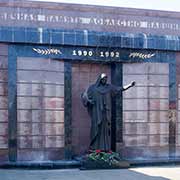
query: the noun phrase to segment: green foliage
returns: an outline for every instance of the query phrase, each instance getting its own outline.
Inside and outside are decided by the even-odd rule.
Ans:
[[[120,161],[120,157],[119,154],[111,151],[107,152],[99,150],[95,150],[91,151],[88,155],[88,159],[94,161],[99,161],[107,163],[110,165],[112,165],[116,164]]]

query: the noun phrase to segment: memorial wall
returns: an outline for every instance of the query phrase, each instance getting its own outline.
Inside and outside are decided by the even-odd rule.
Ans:
[[[97,78],[102,73],[106,73],[108,77],[108,83],[121,87],[135,81],[136,85],[112,99],[111,140],[111,150],[118,152],[122,158],[135,162],[179,160],[180,154],[179,92],[180,82],[180,13],[163,11],[145,10],[111,7],[56,3],[11,1],[0,1],[0,163],[29,161],[70,160],[82,156],[89,151],[91,121],[86,108],[82,105],[81,95]]]

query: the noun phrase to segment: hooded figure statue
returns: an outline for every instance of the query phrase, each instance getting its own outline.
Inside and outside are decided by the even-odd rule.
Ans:
[[[123,91],[135,85],[135,81],[130,84],[124,87],[120,87],[110,84],[107,83],[107,75],[103,72],[98,78],[95,84],[92,84],[84,93],[83,92],[81,97],[84,105],[86,107],[91,118],[90,145],[90,149],[94,149],[92,150],[98,149],[102,150],[107,151],[111,150],[111,102],[112,96],[114,96],[122,91]]]

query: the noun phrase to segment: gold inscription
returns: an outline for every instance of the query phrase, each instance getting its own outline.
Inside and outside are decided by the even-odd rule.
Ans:
[[[87,26],[87,25],[92,26],[118,27],[129,28],[138,28],[153,29],[172,30],[179,31],[180,29],[180,23],[169,19],[166,21],[162,19],[152,20],[148,17],[144,17],[142,20],[125,17],[121,16],[115,18],[107,17],[109,16],[104,17],[88,16],[89,15],[83,16],[79,16],[63,15],[62,12],[58,14],[47,14],[43,12],[41,13],[37,12],[33,10],[33,12],[24,12],[24,8],[13,8],[13,10],[11,10],[11,8],[2,9],[5,7],[0,7],[0,21],[12,21],[16,23],[19,22],[30,22],[34,23],[35,22],[52,23],[56,24],[57,23],[62,25],[67,24],[67,25],[72,24],[81,24]],[[7,10],[9,10],[8,12],[7,14]]]

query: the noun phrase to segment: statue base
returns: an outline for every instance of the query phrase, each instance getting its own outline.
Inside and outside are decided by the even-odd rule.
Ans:
[[[87,158],[83,158],[81,161],[81,165],[80,169],[83,170],[88,170],[103,169],[119,169],[128,168],[130,167],[130,163],[128,161],[124,160],[119,160],[115,162],[111,163],[107,162],[103,160],[94,160]]]

